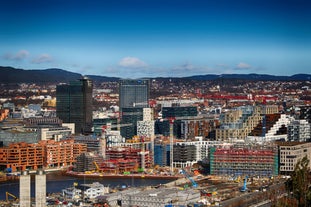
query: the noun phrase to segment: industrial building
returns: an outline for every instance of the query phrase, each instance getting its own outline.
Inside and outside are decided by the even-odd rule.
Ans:
[[[279,148],[280,164],[280,174],[289,174],[293,172],[296,164],[300,160],[304,157],[305,157],[306,155],[309,160],[309,168],[311,165],[311,143],[309,142],[278,142]]]
[[[56,92],[56,112],[58,117],[65,123],[75,123],[75,133],[78,134],[82,133],[85,134],[91,133],[93,125],[92,108],[92,98],[93,84],[91,80],[86,77],[84,77],[78,81],[72,81],[69,85],[65,84],[61,85],[57,85]]]
[[[131,188],[131,189],[110,194],[106,195],[106,198],[110,205],[114,206],[118,205],[124,207],[136,206],[149,207],[154,207],[177,206],[187,206],[188,204],[197,202],[200,198],[200,191],[195,190],[193,189],[181,190],[177,188],[169,188],[147,189],[142,190],[140,189]]]
[[[278,175],[278,150],[277,146],[270,143],[264,145],[248,144],[241,144],[227,145],[215,147],[211,147],[209,150],[210,170],[210,174],[215,175],[244,176],[261,176],[268,177]]]

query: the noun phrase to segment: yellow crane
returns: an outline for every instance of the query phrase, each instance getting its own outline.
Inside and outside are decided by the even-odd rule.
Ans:
[[[14,195],[8,192],[6,192],[6,201],[9,202],[10,201],[9,197],[12,197],[14,201],[18,200],[18,198]]]
[[[93,164],[94,164],[96,168],[96,172],[101,172],[101,171],[96,161],[94,161]]]

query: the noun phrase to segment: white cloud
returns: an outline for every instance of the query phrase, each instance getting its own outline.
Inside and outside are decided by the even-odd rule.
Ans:
[[[42,54],[32,60],[32,63],[39,64],[41,63],[52,62],[53,60],[52,56],[51,56],[48,54]]]
[[[240,62],[240,63],[236,65],[236,69],[248,69],[252,68],[251,65],[248,64],[243,62]]]
[[[9,60],[20,61],[28,57],[29,56],[29,52],[26,50],[21,50],[19,51],[15,54],[8,53],[3,56],[4,59]]]
[[[193,65],[189,63],[184,63],[186,64],[183,64],[179,66],[175,66],[173,69],[173,70],[180,71],[180,70],[183,71],[189,71],[197,69],[193,66]]]
[[[124,58],[120,60],[119,65],[119,66],[131,68],[142,68],[147,66],[147,64],[138,58],[134,57],[124,57]]]
[[[184,64],[173,67],[169,70],[168,71],[167,75],[172,75],[172,74],[176,76],[185,76],[198,75],[202,75],[210,73],[213,73],[218,70],[216,70],[207,66],[194,65],[190,63],[184,63]]]

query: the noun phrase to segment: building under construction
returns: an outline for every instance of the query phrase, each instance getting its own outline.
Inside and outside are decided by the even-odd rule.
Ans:
[[[118,147],[116,148],[111,148],[106,151],[106,156],[111,160],[128,160],[130,165],[131,161],[134,160],[137,164],[139,168],[147,168],[151,167],[151,157],[149,151],[145,150],[138,149],[134,149],[129,147],[124,147],[122,148]],[[126,164],[126,163],[127,162],[123,163]]]
[[[212,147],[209,149],[210,169],[210,173],[213,175],[222,175],[237,176],[241,175],[246,176],[262,176],[266,177],[276,175],[278,174],[278,148],[270,143],[269,145],[247,145],[243,144],[217,147]]]
[[[77,161],[74,168],[74,171],[79,172],[94,171],[106,174],[112,173],[115,174],[127,172],[136,172],[140,169],[151,168],[151,157],[149,151],[143,151],[140,149],[136,149],[129,147],[116,147],[107,149],[106,154],[106,160],[99,154],[87,153],[81,154],[78,158],[77,156]]]

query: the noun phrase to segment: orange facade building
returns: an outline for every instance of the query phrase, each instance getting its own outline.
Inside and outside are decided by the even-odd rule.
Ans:
[[[32,170],[36,170],[41,168],[58,167],[66,166],[71,165],[76,161],[76,157],[80,154],[87,151],[87,148],[85,144],[76,143],[75,144],[73,140],[69,140],[57,142],[52,140],[47,141],[41,141],[35,144],[21,143],[15,143],[11,144],[7,147],[0,148],[0,169],[4,169],[11,168],[12,172],[25,170],[27,169]]]

